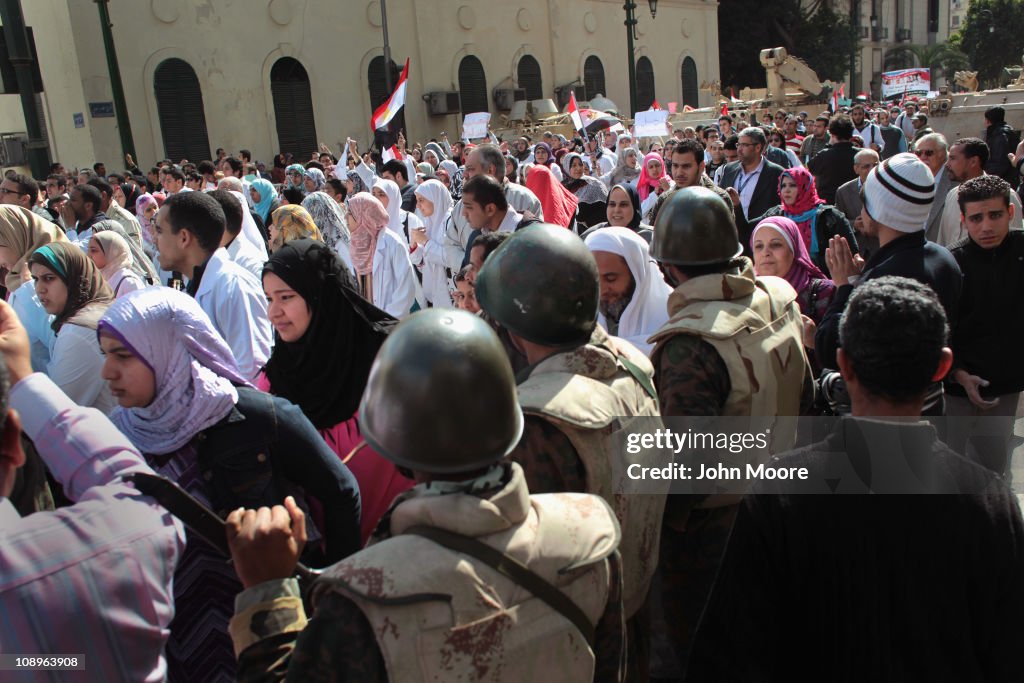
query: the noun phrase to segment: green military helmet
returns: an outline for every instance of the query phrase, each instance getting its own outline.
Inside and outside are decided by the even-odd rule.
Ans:
[[[371,369],[359,410],[359,422],[363,437],[373,449],[397,465],[419,471],[440,474],[466,472],[487,467],[509,454],[517,445],[523,432],[523,416],[517,400],[515,379],[505,350],[492,329],[481,318],[463,311],[432,309],[416,313],[396,327],[382,346]]]
[[[580,238],[565,228],[549,224],[534,224],[517,231],[490,255],[475,279],[475,293],[479,304],[486,313],[511,332],[531,342],[552,347],[569,347],[587,342],[596,326],[600,288],[598,270],[593,255]]]
[[[658,213],[651,250],[652,257],[659,262],[685,266],[700,266],[728,262],[742,253],[732,208],[718,194],[707,188],[697,186],[684,188],[674,192]]]

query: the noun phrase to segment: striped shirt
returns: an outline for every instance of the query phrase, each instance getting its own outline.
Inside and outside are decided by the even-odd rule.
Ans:
[[[20,413],[25,434],[32,439],[45,463],[75,505],[52,512],[39,512],[22,519],[8,500],[0,497],[0,614],[0,652],[7,654],[83,654],[87,679],[109,681],[163,681],[168,670],[162,653],[174,609],[171,589],[174,570],[185,544],[184,528],[165,510],[121,480],[130,472],[152,472],[135,448],[98,410],[76,406],[47,376],[36,373],[18,382],[10,391],[10,405]],[[63,680],[67,673],[55,673],[45,680]]]

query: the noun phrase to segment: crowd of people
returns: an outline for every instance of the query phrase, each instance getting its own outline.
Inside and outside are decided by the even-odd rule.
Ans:
[[[11,171],[0,186],[0,252],[5,302],[0,302],[0,515],[1,651],[82,654],[90,680],[187,681],[609,681],[853,679],[1013,680],[1024,605],[1024,522],[1009,483],[1024,365],[1010,344],[1024,323],[1024,230],[1018,184],[1024,156],[999,106],[986,111],[977,136],[950,140],[928,128],[927,112],[913,102],[809,116],[778,110],[761,122],[734,114],[657,139],[610,132],[572,138],[550,133],[508,141],[399,143],[383,157],[348,140],[337,157],[324,145],[304,164],[280,153],[268,168],[245,150],[194,163],[164,160],[145,172],[126,155],[126,171],[52,169],[44,183]],[[828,477],[840,453],[877,476],[855,492],[905,495],[803,496],[760,482],[747,495],[671,493],[668,481],[642,494],[623,493],[624,471],[665,465],[662,451],[621,448],[625,431],[660,427],[665,419],[715,416],[769,419],[773,460]],[[137,474],[159,474],[227,522],[221,545],[181,521],[131,482]],[[800,447],[782,417],[835,415],[828,438]],[[896,485],[882,476],[905,459],[915,474]],[[933,428],[921,416],[955,416],[968,428]]]

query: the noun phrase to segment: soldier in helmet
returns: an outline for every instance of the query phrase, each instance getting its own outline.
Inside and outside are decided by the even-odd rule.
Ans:
[[[625,472],[630,464],[663,464],[655,453],[626,454],[615,436],[628,429],[647,431],[661,427],[651,365],[644,354],[624,340],[611,337],[597,323],[599,292],[598,270],[594,257],[581,239],[563,227],[537,223],[516,232],[488,257],[476,278],[477,301],[487,316],[506,330],[514,346],[527,357],[528,366],[519,373],[519,402],[526,416],[523,438],[509,457],[523,466],[529,486],[535,491],[577,491],[599,494],[615,508],[623,531],[624,606],[627,619],[636,616],[643,605],[656,564],[664,495],[622,495],[617,473]],[[644,614],[629,623],[631,662],[644,665]]]
[[[795,290],[782,278],[755,276],[752,263],[743,255],[731,208],[714,193],[700,186],[678,190],[658,214],[651,256],[658,261],[669,284],[675,288],[669,299],[669,321],[648,340],[656,345],[652,352],[662,416],[798,416],[803,392],[813,391],[811,371],[802,342],[803,328]],[[688,647],[712,583],[740,498],[679,496],[669,496],[662,536],[661,558],[662,584],[666,615],[678,654],[685,664]]]
[[[288,500],[285,507],[233,512],[228,520],[232,556],[246,590],[238,597],[231,629],[239,659],[239,681],[275,679],[375,682],[458,681],[618,681],[622,650],[619,527],[611,508],[598,496],[570,493],[530,495],[521,466],[503,459],[517,444],[524,425],[511,370],[500,343],[485,322],[466,312],[436,309],[413,315],[395,329],[375,360],[359,411],[362,434],[377,452],[408,471],[419,484],[396,499],[364,550],[327,569],[312,587],[313,619],[307,623],[294,572],[297,553],[305,539],[302,513]]]

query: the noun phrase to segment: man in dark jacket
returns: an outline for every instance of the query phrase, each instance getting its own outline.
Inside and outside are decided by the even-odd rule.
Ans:
[[[735,217],[740,241],[745,253],[749,253],[749,240],[753,226],[752,221],[779,203],[778,194],[778,180],[784,169],[780,166],[766,159],[762,156],[767,144],[766,136],[760,128],[748,127],[741,132],[737,143],[738,161],[727,164],[722,170],[720,187],[728,191],[735,210]]]
[[[848,116],[843,115],[833,118],[829,125],[829,132],[831,136],[831,144],[820,152],[809,162],[807,167],[815,177],[818,194],[829,204],[835,204],[837,190],[843,184],[855,178],[854,157],[859,150],[853,146],[852,139],[854,128],[852,121]]]
[[[924,228],[934,194],[934,179],[928,167],[916,157],[908,153],[894,156],[873,169],[864,181],[862,217],[865,233],[879,237],[879,248],[866,263],[856,260],[844,238],[833,238],[825,254],[833,280],[837,286],[834,298],[815,334],[815,353],[822,367],[837,369],[836,353],[839,345],[839,320],[854,289],[854,279],[858,285],[887,274],[907,277],[932,286],[950,319],[955,319],[962,286],[961,270],[947,249],[925,240]]]
[[[697,632],[686,678],[687,682],[829,680],[1009,681],[1019,676],[1019,660],[1013,655],[1024,634],[1024,522],[1013,492],[995,475],[959,456],[938,440],[935,429],[927,423],[908,421],[906,416],[919,414],[932,379],[947,372],[951,359],[943,308],[928,288],[905,278],[885,277],[863,285],[852,296],[842,322],[843,351],[839,362],[852,399],[853,417],[840,419],[827,439],[771,461],[777,468],[804,467],[807,482],[759,481],[740,506],[717,578]],[[793,495],[807,491],[827,495]],[[863,495],[873,493],[924,495]]]
[[[988,145],[990,153],[984,168],[986,173],[998,176],[1015,186],[1017,182],[1017,171],[1011,164],[1008,158],[1008,154],[1015,151],[1017,136],[1012,129],[1005,121],[1005,111],[1003,107],[996,106],[988,109],[984,114],[986,129],[985,141]]]
[[[959,189],[958,199],[968,236],[950,249],[964,274],[964,289],[957,315],[951,319],[954,363],[948,382],[947,415],[974,419],[956,421],[960,438],[950,444],[957,448],[964,447],[968,429],[975,433],[972,439],[973,448],[963,452],[999,474],[1009,473],[1014,421],[1020,393],[1024,388],[1024,359],[1012,346],[1024,333],[1024,300],[1018,295],[1024,288],[1024,232],[1009,230],[1015,207],[1010,201],[1011,185],[994,175],[983,175],[965,182]]]

